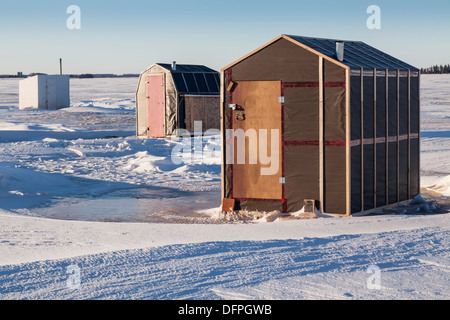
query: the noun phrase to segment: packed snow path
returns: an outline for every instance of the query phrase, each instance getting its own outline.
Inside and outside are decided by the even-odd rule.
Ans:
[[[125,250],[113,251],[62,259],[48,260],[0,266],[0,299],[450,299],[450,272],[450,240],[448,227],[437,226],[448,225],[448,214],[431,216],[403,217],[373,217],[282,222],[269,224],[240,224],[232,226],[204,225],[194,231],[189,225],[180,225],[176,231],[167,232],[167,239],[184,243]],[[369,288],[367,283],[372,275],[367,272],[370,265],[380,269],[380,289]],[[68,287],[68,282],[71,277],[69,266],[80,268],[79,288]],[[290,234],[326,234],[328,229],[334,229],[335,236],[327,236],[289,238]],[[238,239],[234,241],[200,241],[208,237],[212,239],[229,237]],[[161,231],[155,238],[164,234],[171,225],[161,225]],[[392,231],[371,233],[375,229]],[[236,227],[231,236],[228,227]],[[111,228],[115,224],[107,223],[104,228]],[[265,238],[269,240],[238,240]],[[419,224],[430,225],[420,229]],[[368,232],[357,233],[358,228]]]

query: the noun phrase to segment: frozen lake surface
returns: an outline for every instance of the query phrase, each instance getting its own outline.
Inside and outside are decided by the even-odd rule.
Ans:
[[[381,215],[347,218],[324,216],[314,219],[281,220],[216,221],[214,213],[220,205],[220,141],[214,136],[204,137],[202,144],[202,163],[173,163],[171,156],[183,142],[169,139],[139,139],[134,136],[135,116],[133,100],[138,78],[106,79],[71,79],[71,108],[56,111],[18,110],[18,80],[0,80],[0,299],[323,299],[448,300],[450,296],[450,217],[448,210],[450,189],[450,75],[422,76],[421,85],[421,181],[423,194],[445,204],[438,214],[400,214],[393,212]],[[80,271],[80,288],[68,287],[68,267],[77,267]],[[381,274],[381,287],[375,290],[368,285],[375,267]]]
[[[207,222],[202,211],[220,206],[220,178],[219,153],[205,154],[204,162],[197,164],[174,164],[171,158],[171,152],[181,141],[166,139],[135,139],[135,106],[134,93],[138,78],[118,78],[114,79],[71,79],[71,107],[57,111],[35,110],[18,110],[18,80],[0,80],[0,124],[2,128],[0,132],[0,180],[6,188],[0,191],[4,198],[2,207],[23,214],[37,215],[59,219],[96,221],[155,222],[193,223],[201,221]],[[204,137],[202,147],[220,150],[218,137]]]

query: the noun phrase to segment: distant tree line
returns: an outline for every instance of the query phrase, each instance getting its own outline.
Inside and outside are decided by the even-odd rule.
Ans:
[[[134,77],[139,77],[139,74],[124,74],[120,75],[114,74],[82,74],[78,75],[70,74],[72,75],[68,75],[72,78],[88,79],[95,78],[115,78]]]
[[[139,77],[139,74],[123,74],[119,75],[115,74],[79,74],[81,75],[73,74],[69,74],[70,78],[80,78],[84,79],[89,78],[118,78],[135,77]],[[48,75],[45,73],[30,73],[29,75],[25,75],[20,72],[16,75],[6,75],[0,74],[0,78],[25,78],[37,75]]]
[[[421,73],[424,74],[449,74],[450,72],[450,64],[446,64],[448,65],[436,65],[426,68],[421,68]]]

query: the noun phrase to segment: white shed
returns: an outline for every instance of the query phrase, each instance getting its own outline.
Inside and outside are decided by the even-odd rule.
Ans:
[[[70,105],[69,75],[37,75],[21,80],[19,83],[19,109],[43,109],[54,110],[69,107]]]

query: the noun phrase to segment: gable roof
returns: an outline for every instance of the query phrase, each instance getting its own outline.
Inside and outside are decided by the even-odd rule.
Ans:
[[[315,38],[300,36],[283,34],[243,57],[222,69],[225,70],[256,53],[280,39],[285,39],[338,65],[345,68],[356,69],[363,69],[398,70],[405,70],[418,71],[420,70],[402,61],[360,41],[352,41],[331,39]],[[335,53],[336,47],[336,42],[344,42],[344,61],[338,61]]]
[[[344,59],[342,63],[353,69],[358,69],[362,68],[367,69],[371,69],[408,70],[418,71],[418,69],[398,59],[375,48],[361,41],[352,41],[328,39],[304,37],[305,36],[285,35],[289,38],[329,57],[338,61],[335,54],[336,42],[344,42]]]

